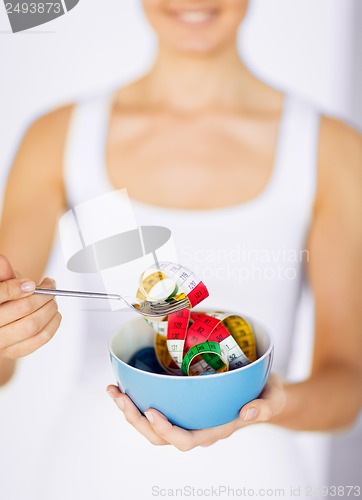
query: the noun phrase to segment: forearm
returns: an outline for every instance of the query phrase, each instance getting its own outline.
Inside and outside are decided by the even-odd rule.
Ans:
[[[310,431],[327,431],[340,430],[350,427],[354,422],[362,406],[362,383],[360,370],[344,365],[330,365],[303,382],[285,385],[286,397],[286,404],[282,413],[272,419],[271,423],[295,430]]]
[[[0,387],[4,386],[7,382],[9,382],[13,375],[15,371],[16,365],[16,361],[11,359],[4,358],[0,356]]]

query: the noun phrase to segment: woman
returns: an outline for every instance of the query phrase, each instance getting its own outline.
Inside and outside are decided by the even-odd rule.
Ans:
[[[61,321],[56,302],[50,297],[32,295],[35,283],[39,282],[47,262],[58,217],[66,209],[109,189],[126,187],[134,205],[139,224],[155,221],[172,229],[182,260],[203,277],[208,269],[210,290],[217,306],[245,310],[272,325],[276,340],[274,371],[285,376],[304,265],[314,294],[316,312],[313,362],[310,377],[301,383],[288,383],[273,374],[260,398],[242,407],[239,418],[221,427],[190,432],[173,426],[154,408],[141,415],[130,399],[113,386],[107,388],[128,422],[153,444],[172,445],[181,450],[197,449],[201,474],[210,469],[214,459],[200,449],[245,428],[223,444],[218,443],[219,452],[231,453],[234,462],[219,468],[220,478],[234,470],[234,479],[242,469],[251,484],[277,484],[276,476],[302,481],[301,465],[289,449],[289,433],[282,429],[328,431],[352,426],[361,406],[362,365],[360,356],[362,341],[357,329],[361,319],[361,264],[362,236],[359,223],[362,210],[361,136],[347,125],[326,117],[320,117],[307,103],[267,86],[252,75],[239,58],[236,43],[238,27],[247,9],[247,0],[180,1],[166,0],[144,0],[145,12],[159,39],[159,50],[153,67],[146,76],[109,96],[100,96],[91,102],[67,106],[40,118],[29,128],[20,147],[8,181],[0,237],[0,251],[10,259],[1,258],[0,315],[0,371],[2,384],[12,377],[17,359],[38,349],[53,337]],[[268,280],[259,253],[265,249],[285,252],[308,250],[306,262],[279,260],[281,275]],[[246,266],[259,264],[261,274],[249,276],[242,282],[235,272],[252,255]],[[172,475],[176,463],[188,467],[183,457],[170,455],[161,465]],[[238,264],[230,269],[231,253],[239,248]],[[244,442],[248,449],[248,460],[239,456]],[[32,279],[16,277],[14,268]],[[129,463],[142,463],[136,453]],[[152,447],[151,459],[162,455]],[[276,426],[252,426],[265,421]],[[266,448],[278,446],[278,454]],[[205,265],[206,250],[212,254]],[[47,279],[40,286],[53,286]],[[226,279],[217,279],[222,269]],[[198,263],[199,250],[205,250]],[[292,267],[292,279],[286,272]]]

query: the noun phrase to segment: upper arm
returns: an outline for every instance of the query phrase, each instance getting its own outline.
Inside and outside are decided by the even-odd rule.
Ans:
[[[309,255],[308,272],[315,301],[315,340],[313,366],[313,373],[330,363],[343,363],[356,368],[362,373],[362,330],[362,169],[362,136],[356,131],[344,124],[324,117],[321,126],[318,173],[318,187],[313,219],[308,242]]]
[[[57,219],[66,206],[62,168],[63,160],[63,155],[67,131],[71,115],[72,107],[68,106],[57,110],[40,118],[29,127],[18,150],[6,185],[0,229],[0,252],[6,255],[10,260],[15,269],[38,282],[44,271],[53,242]]]

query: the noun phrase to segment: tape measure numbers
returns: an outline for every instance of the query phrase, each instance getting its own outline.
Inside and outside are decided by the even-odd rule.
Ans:
[[[146,318],[147,322],[151,325],[155,332],[155,349],[157,360],[166,372],[175,375],[195,375],[217,373],[242,367],[256,360],[256,343],[254,334],[251,326],[246,319],[238,315],[216,311],[210,312],[192,311],[191,309],[209,296],[206,286],[193,272],[181,265],[168,262],[161,262],[145,271],[141,277],[137,297],[148,300],[155,300],[166,299],[181,300],[187,297],[189,302],[188,307],[160,319]]]

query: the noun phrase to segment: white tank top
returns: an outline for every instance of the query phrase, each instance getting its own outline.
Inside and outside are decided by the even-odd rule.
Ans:
[[[82,325],[71,332],[71,339],[82,344],[78,379],[72,380],[70,396],[59,415],[40,466],[37,492],[31,498],[42,500],[59,500],[75,498],[118,500],[122,497],[152,499],[154,484],[164,488],[181,487],[187,483],[202,488],[227,484],[232,488],[284,488],[286,499],[291,486],[301,487],[301,498],[317,498],[303,495],[308,484],[325,484],[314,466],[316,453],[305,455],[292,431],[266,424],[246,426],[228,439],[219,441],[212,448],[198,447],[190,453],[183,454],[171,447],[153,447],[124,420],[105,394],[106,384],[114,382],[107,351],[108,339],[129,316],[112,311],[100,311],[102,304],[88,302]],[[275,339],[275,361],[272,369],[283,374],[287,368],[297,308],[303,281],[302,264],[298,255],[304,248],[316,186],[316,158],[319,119],[315,111],[308,105],[293,97],[286,97],[278,142],[278,150],[272,175],[265,190],[250,202],[224,209],[191,211],[160,208],[131,200],[139,225],[155,224],[170,227],[177,245],[180,261],[198,273],[210,290],[208,305],[246,313],[259,319],[271,328]],[[75,110],[70,128],[65,160],[65,177],[69,206],[74,206],[85,200],[114,189],[106,174],[104,155],[109,120],[110,94],[78,104]],[[80,275],[80,284],[86,289],[100,289],[103,282],[95,275]],[[74,300],[72,308],[85,308]]]
[[[250,201],[238,205],[220,209],[200,210],[173,209],[158,207],[130,199],[139,225],[161,225],[171,229],[176,245],[180,262],[196,272],[208,287],[210,294],[206,307],[214,307],[248,314],[258,319],[270,328],[275,342],[275,354],[273,370],[285,375],[290,355],[296,316],[303,280],[303,263],[308,257],[305,246],[316,188],[317,156],[319,117],[313,107],[293,96],[286,96],[279,131],[274,166],[267,185],[262,192]],[[108,132],[109,117],[113,94],[105,94],[78,104],[73,112],[65,156],[65,179],[69,208],[117,187],[112,186],[107,174],[105,163],[105,149]],[[98,324],[94,314],[86,325],[87,341],[83,351],[85,359],[89,362],[89,355],[96,366],[99,361],[99,342],[104,343],[104,335],[99,335],[97,328],[105,329],[104,313]],[[97,277],[82,274],[82,287],[102,287]],[[112,317],[109,335],[118,329],[117,320]],[[228,189],[226,183],[218,189]],[[91,309],[98,306],[93,303]]]

